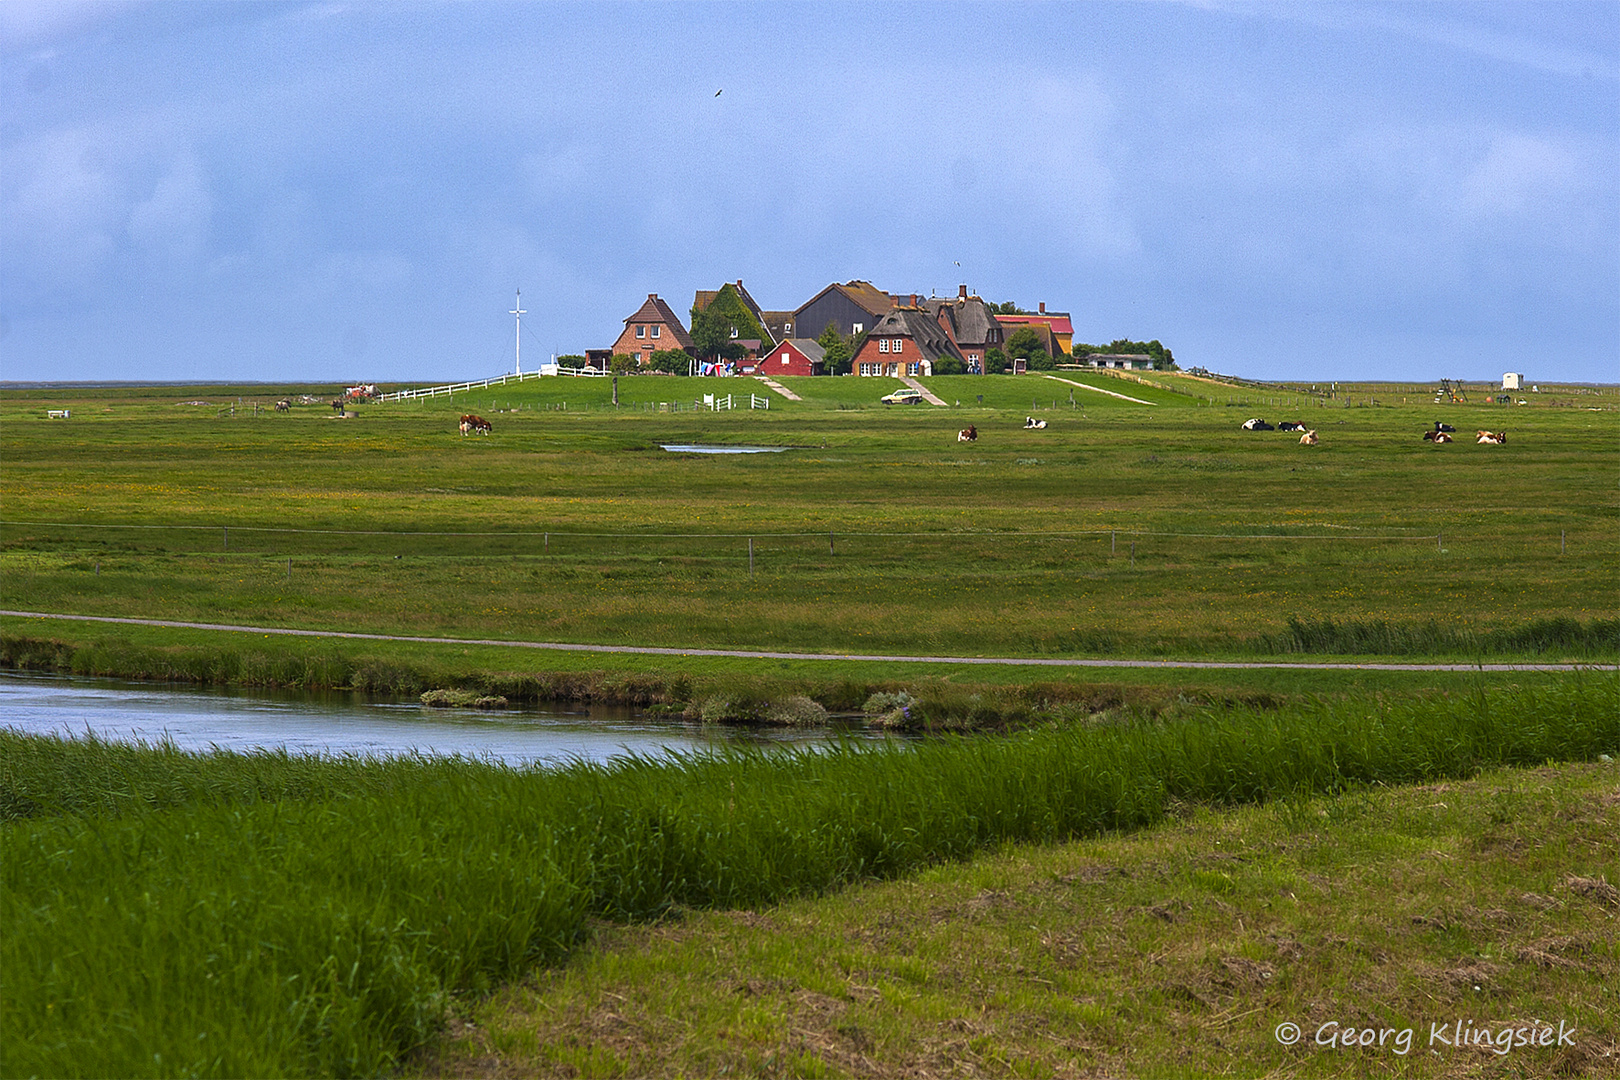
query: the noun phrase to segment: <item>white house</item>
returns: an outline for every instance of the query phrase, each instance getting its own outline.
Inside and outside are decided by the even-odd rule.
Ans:
[[[1502,379],[1502,390],[1522,390],[1524,377],[1521,373],[1508,372],[1503,374]]]

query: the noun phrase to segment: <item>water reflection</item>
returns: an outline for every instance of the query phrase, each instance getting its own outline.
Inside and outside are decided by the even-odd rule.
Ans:
[[[738,730],[650,717],[623,706],[513,708],[492,712],[427,708],[415,702],[379,701],[355,694],[179,687],[112,680],[0,673],[0,725],[27,733],[81,737],[89,733],[106,740],[156,742],[167,739],[182,749],[246,751],[283,748],[293,753],[389,757],[413,754],[486,758],[514,764],[602,761],[631,754],[661,758],[671,752],[700,752],[742,745],[820,745],[838,737],[874,738],[863,730]]]

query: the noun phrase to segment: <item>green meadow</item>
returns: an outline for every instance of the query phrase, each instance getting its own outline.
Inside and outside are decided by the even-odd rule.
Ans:
[[[1432,404],[1424,387],[1244,388],[1164,373],[1133,379],[1058,371],[1077,386],[1037,376],[935,378],[928,383],[951,407],[878,405],[889,379],[786,379],[803,400],[792,403],[755,381],[638,377],[607,379],[541,379],[428,400],[354,406],[342,420],[322,400],[276,414],[270,403],[304,388],[9,389],[0,400],[1,560],[6,608],[409,635],[676,647],[956,656],[1208,658],[1270,656],[1587,660],[1614,656],[1620,394],[1567,387],[1520,406]],[[5,617],[0,632],[84,645],[123,631]],[[1314,448],[1285,433],[1239,431],[1248,415],[1302,420],[1320,432]],[[770,398],[770,409],[694,410],[696,395],[722,392]],[[729,455],[665,453],[663,444],[744,444],[786,448],[780,453]],[[493,421],[490,437],[461,437],[455,419],[469,411]],[[1439,448],[1418,438],[1438,418],[1464,437]],[[1474,445],[1475,428],[1507,429],[1507,446]],[[1024,430],[1026,415],[1048,421],[1046,430]],[[970,423],[979,441],[956,441]]]
[[[452,687],[522,699],[614,700],[736,721],[795,697],[920,728],[1001,733],[528,771],[463,760],[376,761],[180,751],[0,734],[0,1076],[699,1075],[1350,1074],[1384,1068],[1451,1076],[1455,1059],[1303,1056],[1266,1041],[1280,1019],[1421,1020],[1489,993],[1481,1020],[1565,1015],[1589,1034],[1577,1052],[1510,1061],[1520,1071],[1599,1075],[1613,1051],[1612,860],[1611,765],[1547,768],[1620,756],[1616,676],[1608,672],[1310,670],[1299,661],[1616,662],[1620,395],[1612,388],[1553,387],[1523,405],[1434,404],[1425,387],[1244,387],[1167,374],[1131,379],[1057,372],[1079,386],[1034,376],[927,380],[948,407],[878,405],[889,380],[785,380],[797,403],[748,380],[619,379],[530,380],[446,398],[330,409],[334,387],[6,388],[0,397],[0,605],[16,611],[451,639],[395,642],[0,615],[0,667],[225,684],[332,687],[391,696]],[[971,658],[1292,661],[1282,669],[1065,668],[963,663]],[[522,647],[526,642],[801,652],[809,659],[591,654]],[[1250,415],[1306,421],[1321,441],[1238,429]],[[779,454],[670,454],[664,444],[764,445]],[[1390,789],[1465,783],[1487,786],[1445,799]],[[1418,437],[1439,418],[1466,438],[1436,448]],[[492,420],[488,438],[458,434],[467,411]],[[1506,446],[1475,446],[1474,429],[1508,430]],[[693,408],[709,393],[732,394],[731,410]],[[740,944],[714,927],[769,931]],[[937,657],[925,664],[841,656]]]

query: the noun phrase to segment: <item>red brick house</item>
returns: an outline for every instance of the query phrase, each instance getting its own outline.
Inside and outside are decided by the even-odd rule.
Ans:
[[[684,326],[674,312],[655,294],[648,294],[647,301],[631,316],[624,320],[624,329],[612,347],[613,355],[631,355],[644,365],[653,352],[677,349],[692,352],[693,343]]]
[[[925,303],[928,309],[955,343],[965,362],[969,374],[982,374],[985,354],[991,348],[1001,347],[1004,343],[1004,333],[996,316],[988,304],[976,295],[970,296],[964,284],[955,299],[930,299]]]
[[[759,374],[770,376],[790,375],[795,376],[821,375],[825,373],[825,350],[813,339],[791,338],[772,349],[766,358],[757,365]]]
[[[1008,337],[1024,326],[1034,327],[1043,339],[1050,338],[1050,345],[1042,344],[1050,356],[1069,355],[1072,351],[1073,329],[1069,312],[1047,312],[1045,302],[1040,302],[1038,312],[1012,315],[999,313],[995,316]]]
[[[852,373],[863,376],[915,376],[932,374],[935,361],[946,355],[962,361],[962,355],[948,333],[928,310],[920,306],[895,306],[881,317],[869,332],[852,359]]]

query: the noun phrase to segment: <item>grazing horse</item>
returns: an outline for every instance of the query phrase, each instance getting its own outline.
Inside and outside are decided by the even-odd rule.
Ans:
[[[1319,440],[1315,428],[1307,431],[1300,437],[1300,445],[1317,445]]]
[[[963,429],[958,432],[958,442],[974,442],[977,438],[976,426],[970,425],[967,429]]]
[[[1506,431],[1493,433],[1489,431],[1481,430],[1478,433],[1477,444],[1501,445],[1506,443]]]
[[[1037,420],[1032,417],[1026,417],[1025,429],[1038,430],[1047,428],[1047,422],[1045,419]]]
[[[283,399],[275,402],[275,409],[279,412],[289,412],[291,409],[291,400]]]

